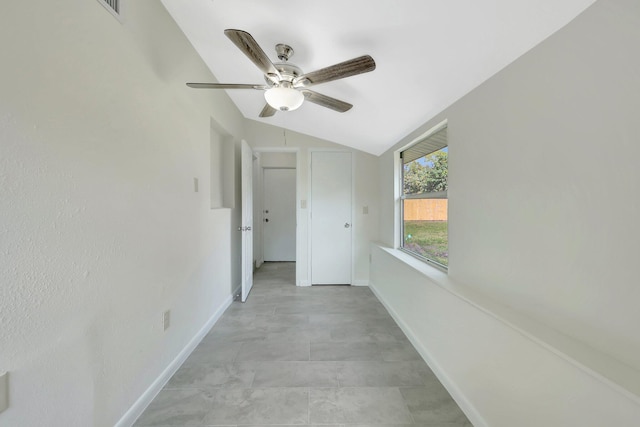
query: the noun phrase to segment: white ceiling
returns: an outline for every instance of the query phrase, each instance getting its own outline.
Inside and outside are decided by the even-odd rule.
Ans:
[[[223,33],[226,28],[241,29],[250,32],[273,62],[277,62],[274,47],[278,43],[290,44],[295,52],[290,62],[309,72],[365,54],[371,55],[378,66],[373,72],[315,86],[313,90],[353,104],[353,109],[341,114],[306,101],[297,111],[277,113],[275,117],[262,119],[257,117],[265,104],[263,92],[251,90],[227,90],[228,94],[245,117],[335,142],[378,155],[567,23],[596,0],[326,0],[322,1],[242,0],[161,0],[165,6],[219,81],[223,83],[264,83],[263,75]]]

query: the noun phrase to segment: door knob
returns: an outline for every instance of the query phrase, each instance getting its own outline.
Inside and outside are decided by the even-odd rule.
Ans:
[[[350,228],[351,226],[351,224],[349,223],[345,223],[344,228]]]

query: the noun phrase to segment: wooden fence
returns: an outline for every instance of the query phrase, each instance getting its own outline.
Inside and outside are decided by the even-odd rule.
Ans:
[[[448,199],[406,199],[404,202],[404,220],[407,221],[417,220],[428,221],[447,221],[448,203]]]

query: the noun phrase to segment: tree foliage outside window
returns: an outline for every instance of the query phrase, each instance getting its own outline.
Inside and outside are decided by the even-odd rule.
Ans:
[[[448,187],[447,181],[448,175],[448,152],[440,150],[404,165],[404,171],[403,190],[404,194],[415,194],[435,192],[447,191]]]

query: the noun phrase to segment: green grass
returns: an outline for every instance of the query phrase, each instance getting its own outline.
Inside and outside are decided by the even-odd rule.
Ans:
[[[415,252],[420,255],[433,260],[445,266],[448,266],[448,238],[447,221],[404,221],[404,247],[409,250]]]

